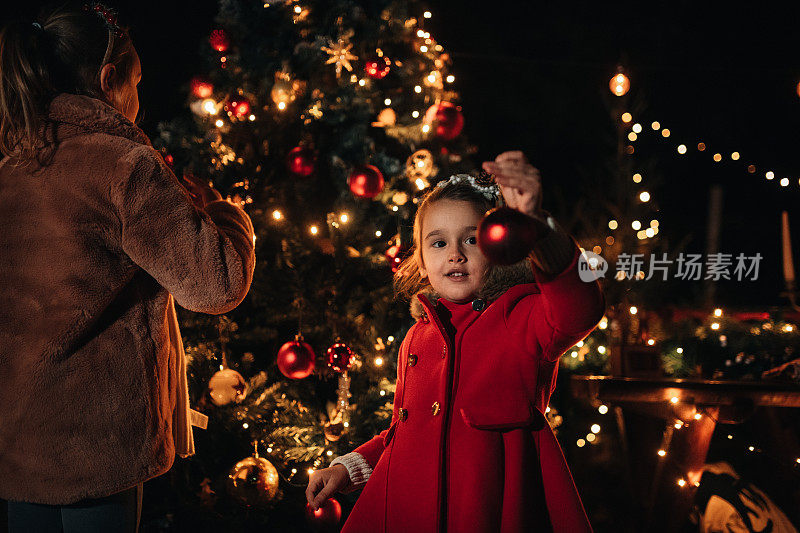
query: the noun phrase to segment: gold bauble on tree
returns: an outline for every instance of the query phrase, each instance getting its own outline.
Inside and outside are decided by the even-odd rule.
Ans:
[[[213,403],[218,406],[226,405],[232,402],[239,403],[245,398],[247,391],[247,383],[241,374],[234,369],[225,368],[215,373],[209,381],[208,386],[209,395]]]
[[[279,485],[279,476],[276,468],[267,460],[261,457],[257,454],[241,460],[232,468],[228,476],[227,485],[229,494],[240,503],[248,507],[257,507],[266,505],[274,499],[278,491]]]

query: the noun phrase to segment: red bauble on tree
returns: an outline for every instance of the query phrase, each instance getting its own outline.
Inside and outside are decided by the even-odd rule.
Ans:
[[[500,207],[492,210],[480,221],[478,228],[478,245],[485,256],[494,264],[507,265],[523,260],[530,252],[540,237],[549,229],[545,223],[509,207]]]
[[[235,96],[230,98],[225,105],[226,112],[240,119],[247,117],[250,113],[251,105],[247,98],[241,96]]]
[[[227,51],[230,45],[230,41],[225,31],[221,29],[216,29],[211,32],[209,41],[213,49],[218,52],[223,53]]]
[[[290,151],[286,158],[286,162],[289,172],[296,176],[303,177],[309,177],[315,170],[316,157],[313,150],[309,148],[301,146],[297,146]]]
[[[213,85],[207,80],[200,77],[196,77],[191,80],[191,91],[194,96],[201,99],[205,99],[210,97],[213,93]]]
[[[348,178],[348,185],[352,193],[358,197],[371,199],[381,192],[384,186],[384,177],[378,168],[372,165],[364,165],[353,169]]]
[[[315,355],[311,346],[304,342],[302,335],[298,334],[294,340],[283,344],[278,353],[277,358],[277,362],[280,372],[285,376],[291,379],[302,379],[308,376],[314,371],[315,365]]]
[[[448,102],[441,102],[430,107],[425,114],[425,123],[432,124],[435,134],[439,137],[445,140],[451,140],[458,136],[463,129],[464,123],[464,119],[460,107]]]
[[[397,271],[404,258],[408,254],[409,248],[407,245],[401,244],[395,244],[388,249],[384,254],[391,267],[393,273]]]
[[[342,373],[348,370],[352,363],[355,357],[355,355],[349,347],[344,343],[338,341],[330,347],[329,347],[326,353],[326,359],[328,366],[338,373]]]
[[[370,59],[365,63],[365,71],[370,78],[377,79],[382,79],[389,73],[391,66],[391,61],[386,57],[383,56]]]
[[[306,518],[307,522],[313,529],[318,530],[331,531],[335,530],[338,525],[341,518],[341,506],[337,500],[331,498],[327,500],[315,511],[311,505],[307,503],[306,510]]]

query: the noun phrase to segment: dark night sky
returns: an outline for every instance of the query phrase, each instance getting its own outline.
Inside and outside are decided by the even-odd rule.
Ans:
[[[647,2],[602,2],[452,1],[430,2],[433,17],[425,26],[452,56],[466,121],[466,134],[479,147],[478,159],[493,157],[504,149],[521,148],[542,171],[545,183],[545,207],[556,208],[548,199],[588,194],[581,186],[599,175],[614,145],[614,126],[610,118],[608,81],[622,59],[632,80],[631,97],[642,107],[640,116],[646,132],[654,119],[673,131],[669,142],[652,143],[647,151],[663,181],[649,189],[662,210],[658,218],[678,236],[692,233],[695,251],[702,251],[709,185],[720,183],[725,197],[721,252],[754,254],[757,250],[765,257],[759,283],[730,285],[721,296],[723,302],[782,304],[777,294],[781,289],[779,211],[788,209],[794,225],[794,243],[800,242],[800,209],[794,209],[800,199],[800,162],[795,158],[800,109],[797,87],[800,76],[796,23],[800,9],[783,2]],[[199,50],[213,25],[216,1],[200,0],[193,2],[114,1],[131,25],[145,73],[139,92],[145,116],[141,126],[152,136],[157,123],[185,110],[185,97],[180,87],[201,70]],[[792,180],[786,189],[762,178],[768,168]],[[33,16],[42,2],[31,2],[3,15]],[[727,157],[720,164],[711,163],[709,156],[717,150]],[[700,139],[710,147],[702,157],[693,148]],[[689,146],[689,155],[678,156],[674,147],[681,142]],[[760,170],[752,177],[744,169],[751,161]],[[736,149],[743,159],[734,163],[728,156]],[[796,263],[800,263],[800,246],[795,245]]]

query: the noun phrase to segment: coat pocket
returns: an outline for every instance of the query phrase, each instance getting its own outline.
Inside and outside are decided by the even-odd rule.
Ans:
[[[393,437],[397,427],[399,421],[395,421],[390,427],[387,432],[383,439],[384,445],[384,447],[387,447],[391,441]]]
[[[546,422],[543,415],[527,401],[524,401],[501,406],[493,405],[480,405],[464,407],[460,409],[461,416],[466,424],[475,429],[501,431],[529,427],[534,430],[541,429]]]

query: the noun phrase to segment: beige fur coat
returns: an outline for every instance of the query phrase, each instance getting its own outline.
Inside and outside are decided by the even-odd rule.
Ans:
[[[243,300],[252,281],[255,260],[253,226],[243,210],[225,201],[212,202],[203,212],[195,208],[173,173],[167,168],[142,131],[107,104],[89,97],[61,94],[51,103],[50,116],[60,142],[51,163],[42,168],[16,165],[12,157],[0,162],[0,498],[46,504],[67,504],[86,498],[107,496],[164,473],[172,466],[176,451],[172,428],[179,392],[178,358],[184,356],[174,331],[174,301],[192,311],[217,314],[232,310]]]

